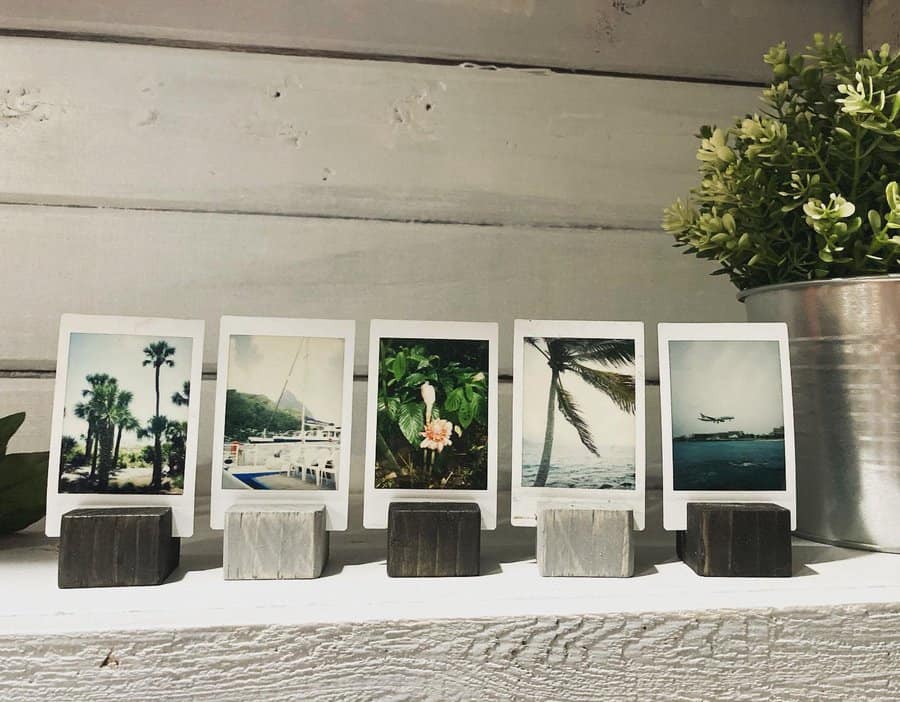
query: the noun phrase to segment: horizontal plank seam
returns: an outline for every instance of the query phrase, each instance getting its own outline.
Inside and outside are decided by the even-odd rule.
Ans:
[[[24,368],[6,369],[2,368],[3,361],[0,361],[0,379],[45,379],[50,380],[55,379],[56,374],[55,370],[36,368]],[[202,376],[202,380],[215,380],[217,377],[217,372],[213,369],[204,369]],[[502,373],[498,375],[498,381],[503,384],[513,383],[513,374]],[[353,378],[354,381],[367,381],[369,377],[367,373],[354,373]],[[651,386],[659,386],[659,380],[655,378],[647,378],[644,385]]]
[[[545,66],[514,62],[495,62],[485,63],[467,60],[463,57],[443,58],[415,55],[283,47],[271,45],[228,43],[170,38],[161,38],[74,31],[0,28],[0,36],[140,45],[208,51],[221,51],[334,59],[390,62],[462,67],[485,70],[509,69],[543,73],[625,78],[629,79],[746,87],[766,87],[766,82],[723,78],[680,76],[661,74],[578,68],[566,66]]]
[[[104,204],[89,202],[68,202],[37,200],[12,199],[8,194],[0,194],[0,206],[101,210],[160,213],[265,217],[337,221],[376,222],[402,224],[443,225],[461,227],[539,229],[591,231],[616,231],[663,232],[657,220],[636,224],[625,224],[609,223],[599,224],[544,222],[493,221],[489,220],[480,221],[431,218],[411,218],[340,215],[299,211],[277,212],[266,210],[193,207],[188,206],[180,207],[171,205],[151,206]]]

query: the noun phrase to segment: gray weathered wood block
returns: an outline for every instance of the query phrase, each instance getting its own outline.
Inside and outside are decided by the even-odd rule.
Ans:
[[[543,506],[538,505],[537,516],[536,557],[540,575],[547,577],[632,577],[634,570],[634,544],[632,536],[632,512],[628,510],[615,510],[573,507]]]
[[[157,585],[162,583],[178,565],[180,553],[180,539],[172,536],[172,511],[170,507],[125,507],[109,508],[75,509],[62,515],[58,563],[58,587],[67,588]]]
[[[326,514],[324,505],[234,505],[225,511],[223,571],[225,580],[264,579],[311,579],[321,575],[328,557],[328,533],[326,529]]]

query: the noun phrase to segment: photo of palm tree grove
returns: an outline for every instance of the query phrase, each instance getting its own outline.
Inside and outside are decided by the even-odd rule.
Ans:
[[[671,340],[669,344],[673,455],[673,490],[781,491],[786,487],[786,455],[780,349],[778,341],[756,340]]]
[[[525,337],[522,386],[522,487],[546,488],[613,489],[635,489],[635,344],[633,339]]]
[[[97,333],[72,333],[70,337],[59,473],[59,493],[183,494],[184,484],[193,339],[189,338]]]
[[[455,489],[486,490],[488,465],[488,400],[489,344],[487,340],[400,339],[383,337],[380,341],[378,374],[375,487],[383,489]]]
[[[344,338],[294,336],[232,335],[229,342],[228,379],[225,408],[222,485],[226,489],[255,490],[336,490],[341,447],[341,424],[343,397]]]

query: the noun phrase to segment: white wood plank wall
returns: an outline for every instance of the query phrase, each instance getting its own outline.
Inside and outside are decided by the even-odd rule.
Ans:
[[[502,324],[501,368],[510,373],[513,318],[643,319],[648,325],[648,379],[656,381],[655,323],[662,320],[742,320],[743,312],[726,280],[708,277],[709,267],[677,254],[657,226],[663,206],[695,182],[694,133],[702,122],[724,123],[756,107],[764,49],[783,38],[800,47],[814,30],[841,31],[854,47],[859,43],[861,6],[851,0],[737,2],[585,0],[554,4],[531,1],[274,3],[265,10],[244,0],[112,3],[0,1],[0,155],[0,412],[28,409],[30,418],[12,448],[46,449],[58,316],[66,312],[202,317],[208,324],[207,364],[212,371],[219,315],[226,313],[359,319],[357,369],[362,375],[370,317],[496,320]],[[651,485],[658,474],[658,400],[649,403]],[[209,458],[212,384],[207,381],[201,461]],[[358,377],[355,446],[361,456],[364,377]],[[501,484],[508,483],[508,435],[502,437]]]

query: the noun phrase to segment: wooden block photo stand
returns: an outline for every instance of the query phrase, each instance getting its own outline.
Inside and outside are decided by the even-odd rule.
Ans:
[[[631,510],[618,510],[538,505],[537,515],[536,559],[540,575],[546,577],[631,577],[634,572],[633,516]]]
[[[328,558],[329,536],[326,527],[326,509],[324,505],[245,505],[232,505],[225,511],[223,570],[225,580],[282,579],[310,579],[320,577]]]
[[[792,572],[791,531],[790,511],[784,507],[767,503],[687,503],[687,530],[676,532],[676,554],[699,575],[717,577],[790,577]]]
[[[478,505],[473,503],[427,502],[391,502],[388,511],[388,535],[387,572],[390,577],[448,577],[477,576],[480,572],[481,511]]]
[[[59,547],[58,584],[60,588],[75,588],[158,585],[165,581],[178,565],[180,554],[180,539],[172,536],[172,511],[170,507],[126,507],[120,508],[99,508],[70,510],[62,516]]]

